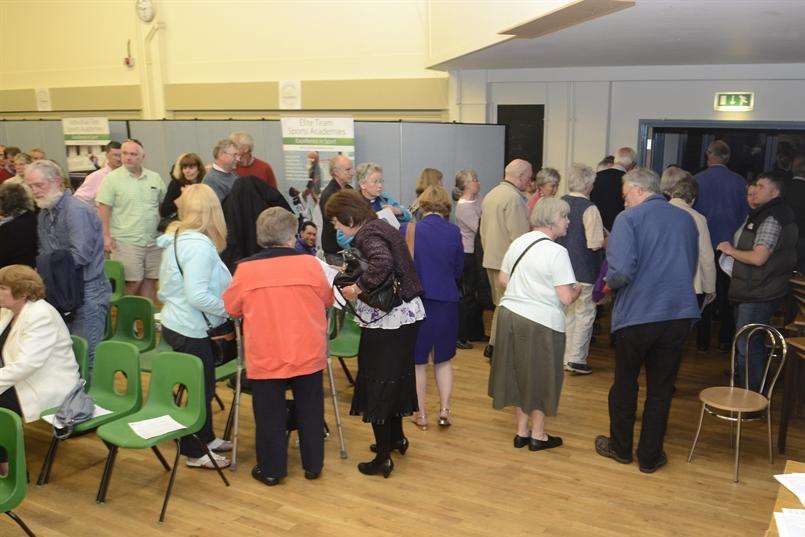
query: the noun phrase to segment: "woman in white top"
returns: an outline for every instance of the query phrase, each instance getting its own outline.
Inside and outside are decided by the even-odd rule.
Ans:
[[[489,383],[489,393],[495,409],[516,406],[517,433],[514,439],[514,448],[521,448],[528,444],[531,451],[554,448],[562,444],[561,438],[545,434],[544,417],[556,415],[563,378],[563,360],[565,341],[565,318],[564,307],[573,303],[580,294],[567,250],[553,241],[567,233],[569,206],[563,199],[543,198],[536,205],[530,219],[533,230],[513,241],[503,259],[500,276],[501,284],[507,287],[500,303],[496,331],[497,337],[491,364]],[[531,421],[530,431],[528,425],[529,417]]]
[[[7,408],[21,415],[26,423],[39,419],[42,411],[61,405],[69,391],[73,389],[79,381],[78,368],[72,348],[72,342],[67,327],[57,311],[44,299],[45,291],[43,280],[32,268],[22,265],[10,265],[0,269],[0,407]],[[0,464],[5,463],[6,454],[3,450],[0,454]]]
[[[455,177],[455,186],[453,190],[453,199],[457,202],[455,212],[456,222],[460,230],[464,252],[464,266],[461,282],[461,296],[459,304],[459,330],[457,347],[461,349],[472,349],[471,341],[486,341],[483,319],[483,306],[478,297],[481,278],[486,278],[475,252],[475,243],[482,211],[482,199],[479,195],[480,182],[475,170],[467,169],[458,172]]]

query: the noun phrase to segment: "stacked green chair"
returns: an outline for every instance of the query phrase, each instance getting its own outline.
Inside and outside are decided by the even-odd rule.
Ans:
[[[111,260],[106,260],[104,266],[104,271],[112,286],[112,293],[110,302],[116,301],[124,296],[125,292],[125,287],[124,268],[122,262]]]
[[[159,521],[164,522],[178,467],[182,437],[190,435],[204,448],[226,486],[230,485],[206,444],[200,441],[196,434],[202,427],[206,418],[204,400],[204,378],[203,367],[200,359],[188,354],[173,352],[166,352],[153,359],[147,400],[141,410],[126,417],[104,425],[99,428],[97,433],[105,442],[110,450],[96,499],[97,503],[105,503],[114,464],[119,448],[136,449],[152,448],[163,442],[171,440],[176,441],[176,454]],[[133,431],[129,424],[145,420],[159,417],[168,415],[185,427],[150,439],[143,439]],[[183,386],[187,393],[186,405],[181,407],[176,404],[173,389],[175,385]]]
[[[357,325],[354,314],[348,311],[345,316],[339,331],[335,326],[334,315],[330,314],[330,321],[329,325],[330,331],[329,354],[338,358],[340,364],[350,384],[354,386],[354,379],[343,358],[348,358],[357,357],[361,334],[361,328]]]
[[[4,476],[0,476],[0,510],[17,523],[28,536],[36,537],[21,518],[12,511],[21,504],[27,493],[27,475],[22,424],[20,417],[16,413],[0,407],[0,444],[7,452],[9,466],[8,473]]]
[[[156,344],[156,339],[154,321],[154,306],[150,299],[138,296],[127,295],[120,298],[112,304],[117,310],[116,322],[112,335],[108,340],[125,342],[134,344],[141,354],[154,348]],[[142,328],[142,334],[137,334],[136,324],[139,320]]]
[[[130,343],[111,341],[105,341],[98,344],[96,350],[95,365],[92,375],[93,381],[88,393],[97,405],[113,412],[106,415],[96,417],[75,426],[72,437],[88,433],[107,423],[123,418],[139,410],[142,405],[142,384],[140,378],[139,353],[136,347]],[[49,482],[51,470],[59,444],[64,441],[54,436],[46,455],[36,484],[41,486]],[[125,393],[118,393],[115,388],[115,377],[119,371],[127,378]],[[153,451],[166,468],[167,463],[155,446]],[[56,408],[41,413],[43,417],[55,414]]]
[[[80,336],[73,335],[71,336],[74,355],[79,368],[79,377],[85,381],[85,387],[89,387],[90,383],[90,378],[88,378],[88,342]]]

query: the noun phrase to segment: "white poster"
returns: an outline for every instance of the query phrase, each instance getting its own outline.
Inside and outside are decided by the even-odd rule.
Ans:
[[[78,117],[76,118],[62,118],[62,124],[65,145],[82,146],[105,145],[111,141],[108,118],[102,117]]]

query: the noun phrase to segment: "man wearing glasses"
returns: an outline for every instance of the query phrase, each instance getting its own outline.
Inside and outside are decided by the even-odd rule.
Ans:
[[[236,144],[230,139],[222,139],[217,143],[213,149],[214,162],[211,170],[204,176],[203,183],[209,186],[214,190],[222,204],[224,200],[228,195],[235,181],[239,177],[234,171],[240,158]]]
[[[254,142],[252,136],[245,132],[235,132],[228,137],[235,143],[239,156],[239,160],[235,169],[235,173],[240,177],[247,176],[255,176],[274,188],[278,188],[276,178],[273,170],[269,163],[254,157],[252,153],[253,152]]]

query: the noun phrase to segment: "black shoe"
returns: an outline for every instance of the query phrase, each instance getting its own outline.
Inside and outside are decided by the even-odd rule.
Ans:
[[[474,342],[488,342],[490,337],[484,334],[483,335],[477,336],[470,336],[467,341]]]
[[[529,445],[530,440],[530,436],[525,436],[525,437],[517,435],[515,435],[513,443],[514,447],[519,449]]]
[[[661,453],[657,461],[651,466],[640,466],[639,470],[644,473],[652,473],[656,471],[667,464],[668,460],[665,452],[661,452]]]
[[[305,478],[309,480],[313,480],[318,479],[321,475],[321,471],[317,472],[313,472],[311,471],[305,470],[304,474]]]
[[[257,465],[253,467],[251,474],[253,478],[259,481],[267,486],[275,486],[281,483],[281,478],[270,477],[263,474],[259,466]]]
[[[540,440],[533,438],[533,437],[529,439],[529,451],[537,451],[549,449],[561,446],[563,442],[561,438],[556,436],[546,435],[548,440]]]
[[[493,355],[494,350],[494,346],[492,345],[487,345],[484,350],[483,355],[487,358],[491,358]]]
[[[600,435],[595,438],[595,449],[598,454],[604,457],[610,458],[622,464],[630,464],[633,460],[631,456],[625,458],[618,455],[611,446],[611,440],[605,436]]]
[[[407,438],[403,438],[403,439],[393,444],[391,450],[397,450],[401,455],[405,455],[406,452],[410,444]],[[370,451],[377,454],[377,444],[370,444]]]
[[[588,375],[593,372],[590,366],[585,363],[581,363],[569,362],[564,365],[564,369],[575,374],[584,375]]]
[[[360,472],[366,475],[375,475],[382,474],[384,478],[388,478],[394,467],[393,461],[389,458],[381,462],[374,460],[367,462],[358,463],[357,467]]]
[[[730,352],[731,350],[731,345],[728,343],[720,343],[718,346],[718,350],[722,352]]]
[[[459,340],[456,343],[456,348],[464,350],[468,350],[473,348],[473,345],[467,341],[463,341]]]
[[[710,352],[709,351],[709,346],[701,345],[697,345],[697,352],[704,353]]]

